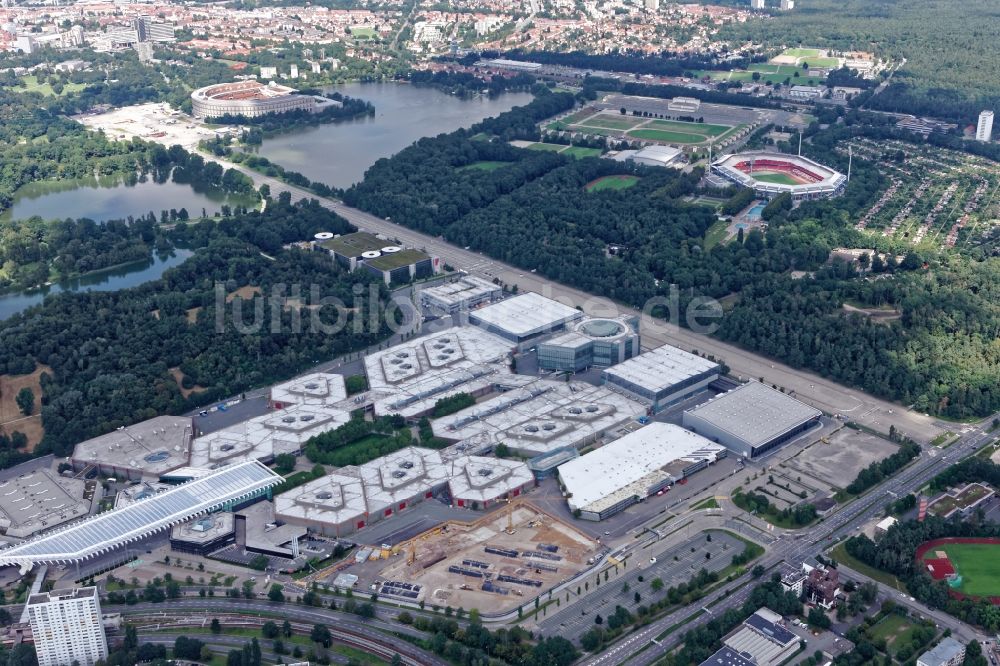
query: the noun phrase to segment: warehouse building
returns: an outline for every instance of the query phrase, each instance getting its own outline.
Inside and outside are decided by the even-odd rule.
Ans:
[[[785,626],[782,616],[765,607],[760,609],[748,618],[731,634],[724,641],[724,645],[744,656],[749,655],[756,666],[776,666],[784,662],[800,650],[800,639]]]
[[[0,529],[6,536],[14,538],[26,538],[36,533],[88,515],[91,501],[83,499],[85,480],[61,477],[46,468],[41,468],[0,481]]]
[[[546,370],[577,372],[592,367],[609,367],[640,354],[639,319],[634,316],[624,316],[616,318],[597,318],[585,317],[571,326],[569,331],[537,344],[537,367]]]
[[[438,451],[417,447],[408,447],[359,466],[358,470],[363,483],[370,513],[386,518],[434,495],[447,487],[450,470]]]
[[[682,150],[670,146],[650,145],[637,150],[631,149],[618,151],[613,157],[615,161],[659,167],[675,167],[684,162],[684,154]]]
[[[642,402],[654,413],[695,393],[706,388],[709,384],[719,378],[721,369],[718,364],[670,345],[665,345],[640,355],[602,371],[602,379],[605,384],[615,390],[619,390]]]
[[[329,253],[336,262],[348,270],[364,269],[382,278],[386,285],[404,283],[416,279],[430,277],[437,269],[437,260],[421,251],[405,248],[366,232],[359,232],[332,237],[327,233],[321,232],[315,237],[314,248]]]
[[[511,373],[507,359],[512,346],[509,342],[475,327],[459,327],[411,340],[366,356],[364,362],[369,389],[366,395],[377,415],[398,414],[408,418],[415,418],[431,412],[438,400],[460,393],[466,393],[477,396],[491,392],[497,383],[523,382]]]
[[[485,304],[497,301],[502,297],[502,290],[500,286],[484,279],[470,275],[465,275],[456,280],[420,290],[420,304],[426,310],[432,313],[440,313],[452,315],[461,312],[466,312]]]
[[[379,513],[370,517],[361,478],[338,471],[283,493],[275,498],[275,518],[290,524],[305,527],[316,533],[338,537],[346,536],[381,518]]]
[[[176,416],[162,416],[121,428],[101,436],[80,443],[75,447],[71,460],[75,472],[96,467],[99,474],[106,477],[114,476],[137,480],[144,478],[157,478],[165,472],[188,465],[193,431],[192,418]]]
[[[280,410],[296,405],[306,405],[318,407],[328,407],[335,406],[347,399],[344,375],[339,374],[317,373],[312,373],[299,378],[273,386],[270,391],[269,402],[271,408]]]
[[[582,318],[584,313],[574,308],[532,292],[528,292],[482,308],[470,314],[469,322],[512,343],[520,349],[525,349],[544,337],[566,329],[567,325]]]
[[[487,438],[492,445],[502,443],[520,455],[535,456],[566,447],[581,448],[595,441],[646,411],[642,404],[607,389],[584,383],[535,379],[522,387],[510,390],[453,414],[434,420],[432,426],[437,437],[454,441],[470,441],[477,437]]]
[[[272,461],[279,454],[299,454],[306,442],[312,437],[337,428],[351,420],[347,411],[304,405],[294,405],[287,409],[274,411],[227,428],[207,434],[194,440],[191,452],[191,465],[212,469],[217,467],[248,460]]]
[[[933,648],[921,654],[917,661],[917,666],[960,666],[964,662],[966,651],[966,646],[949,635],[943,639]]]
[[[172,550],[204,556],[214,552],[225,546],[235,543],[236,538],[234,513],[220,512],[190,520],[172,527],[170,535],[170,545]]]
[[[684,412],[682,422],[685,427],[727,447],[730,451],[747,458],[755,458],[774,450],[794,437],[818,423],[822,412],[783,393],[758,382],[751,381]]]
[[[559,479],[566,491],[569,507],[583,519],[599,521],[607,518],[670,486],[726,456],[726,449],[676,425],[654,422],[579,458],[561,465],[558,470]]]

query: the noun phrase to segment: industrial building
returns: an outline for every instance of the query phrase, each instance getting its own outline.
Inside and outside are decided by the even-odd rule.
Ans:
[[[718,364],[670,345],[664,345],[656,349],[646,352],[603,371],[602,378],[605,384],[614,390],[619,390],[645,404],[653,414],[664,408],[703,389],[719,377],[721,369]]]
[[[91,503],[83,498],[85,481],[81,479],[60,477],[45,467],[0,481],[0,531],[10,538],[26,538],[36,533],[88,515]]]
[[[229,544],[235,543],[236,535],[234,514],[227,512],[218,512],[209,515],[196,518],[179,524],[172,527],[170,535],[171,550],[205,556]]]
[[[567,332],[537,344],[537,360],[539,369],[576,372],[592,367],[607,367],[624,361],[640,354],[639,318],[634,316],[623,316],[616,318],[596,318],[586,317],[572,325]]]
[[[405,283],[415,279],[430,277],[437,271],[437,260],[421,251],[401,247],[368,232],[359,232],[337,236],[322,232],[316,235],[314,248],[329,253],[337,263],[350,270],[362,269],[380,277],[387,285]]]
[[[446,487],[449,479],[449,469],[438,451],[417,447],[408,447],[359,466],[358,471],[363,483],[370,513],[386,518],[432,496]]]
[[[498,383],[514,382],[514,386],[531,379],[516,378],[509,369],[508,358],[512,346],[509,342],[475,327],[459,327],[411,340],[366,356],[364,362],[369,389],[365,396],[372,401],[374,412],[379,415],[398,414],[408,418],[417,417],[430,413],[438,400],[460,393],[467,393],[476,396],[491,392]]]
[[[701,666],[756,666],[753,661],[749,656],[745,656],[726,646],[724,646],[699,665]]]
[[[519,496],[534,486],[534,477],[527,465],[520,461],[478,456],[467,456],[450,461],[448,474],[450,495],[455,506],[476,509],[483,509]]]
[[[190,459],[193,466],[212,469],[237,462],[250,460],[271,461],[279,454],[299,454],[306,442],[312,437],[340,427],[350,420],[349,411],[308,405],[294,405],[286,409],[274,411],[197,438],[192,442]]]
[[[112,551],[167,529],[186,520],[222,509],[228,509],[269,495],[271,488],[283,479],[256,460],[221,468],[202,477],[123,508],[105,512],[34,538],[0,550],[0,565],[18,565],[25,573],[36,564],[75,563]]]
[[[682,150],[670,146],[658,145],[650,145],[637,150],[622,150],[617,152],[613,159],[622,162],[660,167],[671,167],[680,165],[684,160],[684,154]]]
[[[39,666],[65,666],[69,664],[91,666],[108,657],[107,642],[101,614],[99,595],[96,587],[80,587],[82,588],[56,590],[31,594],[27,600],[26,609],[33,636],[34,646]]]
[[[563,330],[571,323],[582,318],[584,314],[577,309],[532,292],[528,292],[482,308],[470,314],[469,322],[512,343],[522,349],[529,347],[541,338]]]
[[[603,520],[670,486],[726,456],[726,449],[676,425],[654,422],[581,457],[561,465],[558,469],[559,479],[567,494],[569,507],[584,520]]]
[[[337,472],[319,478],[277,496],[274,501],[276,518],[290,524],[306,527],[314,532],[337,537],[345,536],[363,528],[372,521],[380,519],[378,515],[370,517],[363,483],[359,477]]]
[[[468,311],[485,303],[491,303],[498,300],[502,297],[502,290],[500,286],[489,281],[472,275],[464,275],[458,279],[420,290],[420,305],[430,312],[435,313],[455,314],[459,312]]]
[[[319,373],[313,373],[276,385],[271,388],[269,395],[269,406],[273,409],[285,409],[295,405],[306,405],[316,407],[333,407],[346,400],[347,396],[344,376],[339,374]]]
[[[453,414],[434,420],[432,426],[437,437],[460,442],[484,439],[492,446],[502,443],[520,455],[533,456],[567,447],[580,448],[592,443],[611,431],[643,414],[645,410],[643,405],[623,395],[585,383],[535,379],[523,386],[510,390]]]
[[[101,436],[76,444],[71,460],[75,472],[96,468],[99,474],[106,477],[114,476],[136,480],[143,478],[157,478],[165,472],[188,465],[193,429],[192,418],[179,416],[162,416],[121,428]]]
[[[943,639],[933,648],[920,655],[916,661],[917,666],[960,666],[964,662],[966,650],[966,646],[949,635]]]
[[[750,381],[684,412],[682,422],[685,427],[725,446],[733,452],[746,458],[755,458],[770,452],[819,422],[822,412],[760,382]]]
[[[216,84],[197,89],[191,93],[193,117],[203,119],[231,115],[253,118],[271,114],[299,110],[314,112],[317,106],[317,99],[310,95],[299,94],[296,89],[278,84],[273,81],[266,84],[255,79],[230,83]]]
[[[750,657],[755,666],[776,666],[784,662],[799,651],[800,639],[785,626],[782,616],[766,608],[761,608],[748,618],[732,633],[723,641],[725,645],[745,658]]]

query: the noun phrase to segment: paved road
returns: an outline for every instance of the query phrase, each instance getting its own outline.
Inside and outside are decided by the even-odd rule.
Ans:
[[[795,369],[760,355],[663,321],[643,316],[641,326],[644,347],[651,348],[667,343],[686,349],[706,352],[724,360],[735,375],[746,378],[763,378],[765,382],[785,387],[797,397],[830,414],[838,414],[885,433],[894,425],[898,431],[920,442],[927,442],[943,430],[932,419],[896,404],[838,384],[814,374]],[[636,310],[555,282],[534,273],[485,257],[480,253],[454,246],[440,238],[417,232],[328,198],[321,198],[307,191],[226,161],[225,166],[236,168],[252,178],[256,186],[268,184],[273,196],[287,190],[295,201],[304,198],[315,199],[362,230],[397,239],[401,244],[424,250],[452,266],[487,279],[497,278],[507,285],[517,285],[521,291],[533,291],[582,309],[593,315],[641,314]]]
[[[831,543],[858,530],[865,522],[882,513],[885,505],[891,498],[916,491],[947,466],[973,453],[993,438],[984,431],[992,419],[987,419],[971,429],[957,442],[940,454],[938,450],[924,451],[915,463],[866,495],[849,504],[808,531],[789,532],[781,535],[761,561],[764,566],[769,567],[783,561],[796,565],[801,562],[810,560]],[[586,666],[612,666],[621,662],[625,654],[635,655],[623,662],[631,666],[649,666],[677,645],[683,631],[676,631],[657,645],[650,642],[667,629],[689,616],[695,610],[689,607],[670,614],[626,636],[604,652],[583,661]],[[715,614],[742,603],[745,598],[739,591],[726,598],[721,590],[700,601]],[[741,585],[749,591],[750,576],[746,575],[731,585],[725,586],[725,590],[732,590]],[[711,618],[708,613],[687,624],[684,630],[695,627]],[[906,605],[915,605],[906,598]],[[930,610],[920,606],[928,615]],[[966,634],[973,631],[966,627]],[[644,646],[648,648],[636,654]],[[710,605],[718,599],[716,606]]]

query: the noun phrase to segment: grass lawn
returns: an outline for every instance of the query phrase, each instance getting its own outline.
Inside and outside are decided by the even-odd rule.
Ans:
[[[526,147],[527,149],[532,150],[555,152],[560,152],[568,146],[566,146],[559,144],[553,144],[541,142],[537,142]]]
[[[811,67],[834,68],[839,66],[840,62],[838,58],[822,57],[808,57],[802,62],[807,62]]]
[[[593,192],[605,190],[619,190],[626,189],[633,186],[639,181],[639,177],[628,175],[613,175],[603,177],[595,180],[587,184],[585,188],[587,192]]]
[[[821,50],[812,48],[788,48],[781,54],[784,55],[794,57],[814,57],[819,56]]]
[[[915,630],[914,625],[906,618],[893,612],[876,624],[872,629],[872,638],[877,639],[886,639],[888,653],[895,655],[897,646],[908,644],[912,641],[912,635]]]
[[[729,222],[724,220],[719,220],[712,224],[706,232],[704,239],[704,249],[709,250],[720,243],[725,239]]]
[[[667,120],[653,120],[643,127],[651,129],[674,130],[689,133],[699,134],[707,136],[720,136],[730,130],[730,126]]]
[[[457,171],[467,171],[474,170],[490,172],[512,164],[512,162],[502,161],[490,161],[479,161],[460,167]]]
[[[602,150],[598,148],[592,148],[580,146],[568,146],[562,153],[562,154],[571,156],[576,158],[591,157],[597,157],[602,154]]]
[[[709,497],[691,506],[691,508],[695,510],[706,509],[714,509],[719,508],[718,501],[713,497]]]
[[[874,568],[858,560],[846,552],[844,543],[841,543],[829,551],[828,555],[838,562],[872,579],[901,591],[905,591],[905,586],[893,575]]]
[[[633,138],[679,144],[699,144],[706,141],[706,137],[699,134],[651,129],[637,129],[626,133]]]
[[[24,92],[35,92],[47,96],[57,96],[53,90],[50,84],[46,81],[39,82],[36,76],[32,75],[27,75],[21,79],[25,84]],[[86,84],[72,83],[66,83],[62,91],[58,96],[63,96],[67,94],[78,92],[84,88]]]
[[[756,180],[763,182],[787,185],[796,185],[801,184],[796,180],[787,174],[781,173],[755,173],[751,176]]]
[[[351,33],[355,38],[366,39],[373,39],[377,37],[377,32],[373,28],[367,27],[351,27]]]
[[[584,108],[569,115],[562,119],[562,122],[566,124],[577,124],[581,121],[596,114],[593,108]]]
[[[932,557],[935,550],[944,550],[958,573],[962,576],[962,585],[958,590],[966,594],[977,596],[994,596],[1000,594],[1000,545],[971,544],[950,544],[939,546],[928,553]]]
[[[617,117],[608,115],[597,115],[586,120],[578,124],[590,127],[596,127],[610,129],[626,130],[634,127],[643,122],[645,118],[622,116]]]

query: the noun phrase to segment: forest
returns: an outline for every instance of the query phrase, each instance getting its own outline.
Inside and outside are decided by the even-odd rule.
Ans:
[[[283,244],[305,239],[322,230],[344,233],[354,230],[347,222],[312,201],[291,205],[286,194],[269,203],[265,214],[254,211],[191,225],[180,221],[166,236],[170,242],[197,250],[191,258],[154,281],[119,292],[63,293],[0,323],[0,374],[17,375],[33,372],[40,363],[48,367],[42,377],[42,421],[46,434],[35,455],[51,452],[65,456],[77,442],[159,414],[175,413],[294,375],[319,361],[365,347],[388,336],[384,317],[376,316],[377,330],[353,320],[368,322],[369,309],[384,309],[386,293],[380,282],[378,303],[354,294],[352,286],[370,281],[364,273],[346,273],[322,254],[282,249]],[[292,285],[301,285],[303,293],[316,284],[322,297],[336,297],[353,311],[332,310],[330,306],[306,314],[281,296],[290,296]],[[337,333],[326,330],[339,320],[346,324]],[[249,307],[252,290],[263,294]],[[19,457],[9,456],[8,465]]]
[[[970,0],[960,3],[929,0],[811,0],[808,4],[767,19],[728,24],[721,29],[720,38],[741,44],[748,40],[773,46],[796,45],[841,51],[856,50],[874,52],[877,56],[905,63],[893,76],[892,85],[869,102],[872,109],[952,119],[972,123],[982,108],[1000,108],[1000,71],[996,66],[996,37],[999,18],[994,0]]]
[[[827,262],[832,247],[863,247],[873,241],[853,230],[853,213],[866,207],[888,183],[875,166],[855,158],[852,179],[842,197],[774,210],[766,238],[758,230],[747,233],[742,242],[720,243],[706,250],[704,233],[716,220],[715,210],[683,201],[697,192],[700,169],[685,173],[652,168],[633,168],[611,160],[567,158],[556,154],[515,149],[505,141],[537,138],[536,111],[556,95],[540,95],[533,103],[468,130],[421,140],[391,158],[375,162],[363,181],[343,193],[346,203],[478,251],[555,280],[639,308],[652,297],[668,295],[671,284],[680,289],[682,309],[696,295],[725,300],[727,309],[716,335],[750,349],[935,414],[958,418],[989,414],[1000,407],[1000,360],[990,349],[1000,330],[1000,314],[994,306],[1000,281],[1000,259],[984,256],[975,262],[952,254],[922,258],[897,240],[875,240],[875,249],[905,256],[879,263],[863,276],[854,265]],[[814,122],[804,149],[809,156],[846,172],[846,158],[834,149],[839,142],[859,134],[905,135],[891,127],[870,127],[867,113],[830,111],[835,122],[842,113],[841,123],[821,132]],[[897,307],[903,312],[899,320],[882,324],[843,311],[844,302]],[[642,178],[629,190],[583,193],[584,185],[599,177],[629,172]],[[469,167],[481,161],[505,162],[509,165],[488,172]],[[479,132],[503,136],[501,141],[481,141]],[[612,244],[624,249],[613,255],[606,249]],[[796,280],[792,270],[810,273]]]

